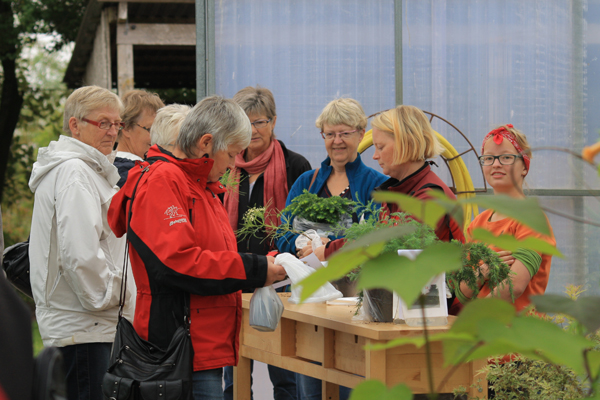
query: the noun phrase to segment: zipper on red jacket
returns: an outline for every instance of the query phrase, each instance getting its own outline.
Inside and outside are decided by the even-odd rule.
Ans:
[[[192,208],[189,209],[189,215],[190,223],[193,227],[193,209],[195,206],[195,198],[191,199],[193,200]]]

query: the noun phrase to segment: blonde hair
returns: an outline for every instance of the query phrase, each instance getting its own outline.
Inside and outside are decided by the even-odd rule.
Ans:
[[[319,116],[316,120],[316,127],[323,131],[325,124],[333,126],[343,124],[353,127],[359,130],[363,130],[367,125],[367,118],[363,109],[359,102],[350,98],[340,98],[332,101],[326,105]]]
[[[72,116],[81,121],[87,115],[95,110],[106,107],[116,110],[121,115],[123,111],[123,104],[117,95],[109,90],[98,86],[84,86],[74,91],[67,99],[64,106],[63,125],[63,131],[67,136],[71,136],[71,132],[69,126],[69,121]]]
[[[421,161],[436,157],[445,150],[438,140],[433,130],[429,121],[423,112],[415,106],[400,105],[395,108],[384,112],[375,116],[371,123],[371,126],[389,134],[395,139],[394,156],[394,163],[397,165],[408,162]]]
[[[144,90],[130,90],[122,96],[122,100],[124,107],[122,114],[122,121],[125,125],[125,129],[131,130],[134,124],[138,122],[143,112],[147,110],[148,111],[155,114],[159,109],[165,106],[163,102],[157,94],[148,92]],[[117,141],[121,136],[122,132],[120,130]]]
[[[158,110],[157,114],[151,129],[151,145],[157,144],[164,148],[173,147],[179,133],[181,125],[191,109],[189,105],[171,104]]]

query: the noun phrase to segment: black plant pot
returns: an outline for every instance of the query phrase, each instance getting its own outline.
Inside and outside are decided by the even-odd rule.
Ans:
[[[393,322],[393,293],[386,289],[370,289],[365,291],[364,299],[363,303],[365,308],[365,313],[375,322]]]
[[[349,277],[345,276],[345,277],[339,279],[331,282],[333,286],[343,294],[343,297],[355,297],[357,294],[356,285],[357,287],[357,281],[351,281]]]

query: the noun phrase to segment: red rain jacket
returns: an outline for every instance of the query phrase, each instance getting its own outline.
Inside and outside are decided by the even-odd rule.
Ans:
[[[147,162],[139,163],[131,169],[126,184],[113,198],[108,214],[108,221],[115,234],[120,237],[126,233],[130,199],[137,183],[128,237],[130,261],[137,287],[137,301],[133,326],[141,337],[161,347],[167,347],[174,332],[183,320],[185,304],[190,303],[190,330],[195,354],[193,363],[194,371],[204,370],[237,364],[241,321],[241,288],[262,287],[266,281],[267,261],[265,256],[237,253],[236,239],[228,221],[227,213],[217,195],[226,189],[219,183],[208,183],[207,178],[214,161],[208,158],[180,159],[154,145],[148,152],[149,161],[161,157],[167,160],[157,160],[151,165]],[[145,167],[149,170],[139,179]]]

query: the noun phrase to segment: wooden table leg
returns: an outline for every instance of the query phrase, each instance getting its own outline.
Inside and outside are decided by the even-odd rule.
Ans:
[[[238,366],[234,367],[233,382],[233,400],[251,400],[251,360],[240,355],[239,359]]]
[[[339,400],[339,385],[332,383],[324,381],[322,381],[322,400]]]
[[[387,378],[386,374],[387,370],[386,361],[386,350],[365,350],[365,359],[366,379],[376,379],[387,385]],[[384,341],[380,341],[371,339],[367,339],[366,344],[368,345],[385,343]]]

